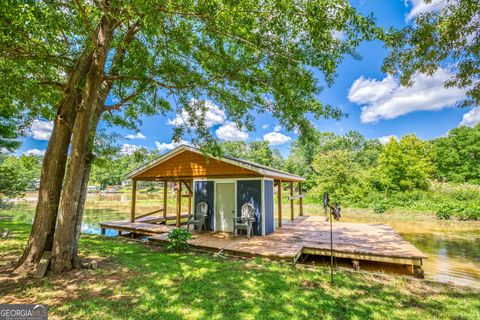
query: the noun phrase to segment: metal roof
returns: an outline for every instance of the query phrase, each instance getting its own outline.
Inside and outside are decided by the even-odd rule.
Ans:
[[[228,156],[220,157],[216,157],[210,156],[213,158],[239,167],[250,170],[266,177],[269,177],[281,180],[296,181],[305,181],[305,178],[286,172],[273,168],[248,161]],[[187,145],[180,145],[180,146],[145,164],[137,168],[126,175],[126,179],[131,179],[148,170],[159,165],[163,162],[185,151],[189,151],[204,155],[204,153],[198,148]]]

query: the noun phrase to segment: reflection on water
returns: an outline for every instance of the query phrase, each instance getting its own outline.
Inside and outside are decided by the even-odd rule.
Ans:
[[[480,227],[471,227],[473,223],[463,222],[442,226],[442,222],[434,220],[428,221],[397,221],[384,216],[375,217],[358,215],[351,215],[347,212],[341,221],[358,222],[381,223],[388,224],[420,250],[427,255],[428,259],[424,260],[424,267],[426,278],[439,281],[447,281],[480,287]],[[99,222],[129,219],[130,211],[130,194],[89,194],[87,198],[86,207],[82,229],[84,233],[100,234]],[[24,201],[19,201],[10,209],[6,211],[0,211],[0,217],[7,214],[17,221],[32,223],[34,214],[34,207],[36,200],[36,194],[28,194]],[[138,193],[137,198],[137,215],[158,209],[162,206],[161,195],[157,193]],[[169,196],[169,212],[174,212],[175,208],[174,193]],[[107,230],[107,235],[116,237],[117,231]]]
[[[451,231],[451,232],[415,234],[401,234],[404,238],[412,243],[429,257],[424,262],[424,267],[426,278],[445,282],[450,281],[461,284],[472,284],[480,288],[480,232],[472,232],[468,233]]]

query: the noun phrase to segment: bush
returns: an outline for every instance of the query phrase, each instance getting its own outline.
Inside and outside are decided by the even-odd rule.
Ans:
[[[442,205],[440,209],[436,212],[437,219],[442,220],[450,220],[452,216],[452,212],[454,211],[451,204],[444,204],[446,205]]]
[[[373,204],[373,209],[374,213],[383,213],[389,209],[390,208],[390,204],[388,200],[386,199],[382,199],[375,201]]]
[[[446,203],[448,204],[443,204],[440,208],[436,213],[437,219],[446,220],[450,219],[454,217],[460,220],[480,220],[480,203]]]
[[[169,232],[168,237],[169,243],[168,241],[167,250],[171,252],[184,252],[188,249],[189,245],[187,241],[192,238],[192,234],[185,229],[177,228]]]

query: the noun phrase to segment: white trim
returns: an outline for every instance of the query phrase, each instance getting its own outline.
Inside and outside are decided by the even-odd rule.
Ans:
[[[262,179],[261,182],[261,209],[262,227],[262,235],[265,236],[266,236],[265,229],[265,216],[266,218],[265,211],[265,179]]]

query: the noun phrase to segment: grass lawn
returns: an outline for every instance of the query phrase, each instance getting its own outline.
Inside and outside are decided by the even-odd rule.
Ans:
[[[196,253],[178,254],[164,253],[160,247],[152,247],[123,239],[84,235],[81,241],[81,252],[85,258],[98,260],[99,269],[74,271],[60,275],[49,275],[41,281],[9,276],[5,273],[0,273],[0,303],[47,303],[50,308],[50,318],[97,319],[429,319],[480,319],[480,290],[402,278],[398,276],[378,275],[336,271],[334,287],[329,284],[329,269],[322,267],[312,269],[259,259],[236,259]],[[29,225],[10,222],[0,222],[0,229],[7,228],[13,231],[14,237],[0,241],[0,261],[4,263],[18,258],[28,237]]]

